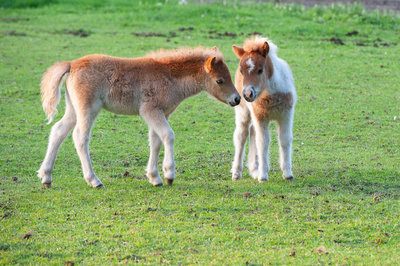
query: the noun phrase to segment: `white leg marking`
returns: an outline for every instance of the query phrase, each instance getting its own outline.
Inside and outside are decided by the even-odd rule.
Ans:
[[[154,185],[162,185],[163,183],[158,170],[158,162],[159,154],[161,147],[162,143],[161,140],[153,129],[149,128],[149,134],[150,154],[149,159],[147,167],[147,178],[148,176],[150,182]]]
[[[252,124],[250,127],[249,144],[248,163],[248,167],[250,174],[254,179],[258,179],[258,160],[257,156],[256,137],[254,127]]]
[[[278,121],[278,137],[280,157],[280,166],[283,172],[283,179],[293,179],[292,168],[291,164],[292,142],[293,138],[292,135],[293,113],[294,112],[290,112]]]
[[[102,186],[102,182],[98,179],[93,169],[90,157],[89,150],[90,135],[93,124],[96,117],[101,108],[101,103],[94,103],[90,110],[81,110],[77,111],[77,123],[75,128],[73,132],[73,138],[76,149],[81,162],[83,172],[86,182],[90,185],[94,187],[98,187]]]
[[[52,127],[51,132],[49,138],[48,148],[44,159],[38,172],[38,177],[41,178],[43,184],[51,184],[52,180],[52,173],[57,153],[60,146],[69,133],[76,124],[76,115],[74,110],[72,106],[67,91],[66,93],[66,110],[63,118],[59,121]]]
[[[250,120],[250,115],[248,109],[240,106],[235,108],[236,118],[236,126],[234,134],[234,138],[235,154],[231,172],[232,172],[232,180],[237,180],[241,179],[242,175],[243,165],[244,153],[245,145],[248,135]]]
[[[266,181],[268,180],[269,162],[269,145],[270,141],[269,126],[269,122],[260,122],[255,119],[253,120],[253,124],[255,131],[256,139],[257,155],[259,163],[258,172],[258,181],[261,182]]]
[[[162,111],[155,109],[151,107],[149,108],[143,107],[141,114],[144,119],[147,123],[149,127],[156,133],[163,143],[165,151],[164,156],[163,164],[164,178],[170,180],[175,180],[175,172],[174,151],[173,147],[175,138],[174,133],[167,120],[164,113]],[[154,185],[161,185],[162,183],[154,183],[150,180]]]

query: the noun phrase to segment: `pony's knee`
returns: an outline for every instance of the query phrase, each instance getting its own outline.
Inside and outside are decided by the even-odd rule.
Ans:
[[[280,146],[284,149],[286,148],[290,148],[292,144],[293,140],[293,137],[291,135],[287,135],[287,136],[282,137],[279,141]]]

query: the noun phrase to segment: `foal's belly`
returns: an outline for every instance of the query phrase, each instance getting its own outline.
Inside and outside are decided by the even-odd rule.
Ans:
[[[103,108],[107,110],[108,111],[118,114],[131,115],[139,115],[139,108],[136,107],[132,105],[131,106],[127,105],[109,104],[104,104]]]
[[[128,115],[138,115],[140,106],[140,95],[134,87],[130,87],[126,86],[127,87],[121,87],[113,88],[109,89],[107,93],[103,99],[103,107],[107,110],[114,113]]]

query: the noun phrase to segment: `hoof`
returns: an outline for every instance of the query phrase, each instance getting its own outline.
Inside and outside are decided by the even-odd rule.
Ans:
[[[163,183],[159,183],[159,184],[152,185],[155,187],[162,187],[163,185]]]
[[[174,179],[170,179],[166,178],[165,180],[168,185],[171,186],[172,186]]]
[[[241,177],[242,177],[240,173],[234,173],[236,174],[232,174],[232,179],[233,181],[237,181],[241,179]]]
[[[292,176],[287,176],[289,177],[284,177],[284,180],[286,180],[290,182],[294,181],[294,177]]]
[[[43,187],[46,188],[51,188],[51,183],[43,183]]]
[[[268,180],[268,178],[264,179],[258,179],[259,184],[260,183],[267,182]]]
[[[102,184],[100,184],[95,187],[93,188],[98,189],[105,189],[105,186]]]

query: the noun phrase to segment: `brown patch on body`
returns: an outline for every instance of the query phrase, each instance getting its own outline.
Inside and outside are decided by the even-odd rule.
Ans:
[[[254,102],[252,105],[255,115],[258,120],[263,120],[270,116],[273,113],[291,109],[293,106],[293,95],[290,93],[281,93],[269,94],[265,89]]]
[[[268,77],[269,80],[272,76],[274,72],[274,69],[271,58],[268,55],[266,58],[266,66]]]

